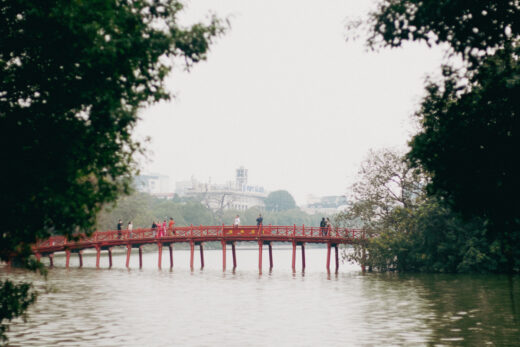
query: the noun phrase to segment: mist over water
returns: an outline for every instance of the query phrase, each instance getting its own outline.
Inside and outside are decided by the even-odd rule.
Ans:
[[[36,304],[29,309],[26,323],[18,319],[10,325],[9,337],[11,346],[153,346],[176,345],[211,346],[287,346],[432,345],[516,345],[520,339],[520,277],[492,275],[436,275],[362,274],[359,266],[341,263],[339,274],[327,274],[325,268],[326,248],[306,248],[306,273],[301,272],[301,252],[297,252],[297,272],[293,274],[291,267],[292,250],[285,248],[274,248],[274,269],[269,271],[268,252],[264,246],[262,275],[258,273],[258,249],[237,249],[237,268],[233,273],[231,253],[227,252],[227,270],[222,272],[222,251],[205,249],[205,268],[201,271],[198,248],[195,259],[195,271],[189,270],[189,251],[175,249],[174,254],[174,268],[169,270],[169,253],[163,251],[162,270],[157,269],[157,251],[143,254],[143,269],[138,269],[138,254],[133,251],[129,270],[124,267],[126,254],[114,251],[113,268],[109,270],[106,252],[102,254],[101,269],[95,269],[95,254],[84,254],[84,267],[79,270],[77,256],[72,255],[70,269],[64,269],[64,257],[55,256],[55,268],[49,270],[48,280],[19,270],[0,269],[0,277],[33,281],[41,293]]]

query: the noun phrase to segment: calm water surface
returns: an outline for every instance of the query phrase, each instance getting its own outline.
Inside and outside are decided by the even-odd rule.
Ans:
[[[231,269],[231,253],[227,253],[228,271],[222,272],[221,251],[215,250],[205,251],[205,270],[189,271],[189,251],[174,250],[174,269],[170,271],[168,252],[163,252],[163,270],[157,270],[157,252],[144,253],[144,268],[139,271],[137,252],[132,255],[129,271],[124,266],[126,256],[122,253],[113,255],[113,268],[108,270],[108,257],[103,253],[100,270],[95,269],[94,254],[84,256],[84,267],[79,270],[77,257],[71,257],[71,269],[64,269],[64,257],[55,257],[56,268],[50,270],[47,282],[32,274],[0,267],[0,277],[33,281],[41,293],[36,304],[30,308],[26,323],[19,319],[11,324],[9,336],[11,346],[246,346],[351,346],[410,345],[512,346],[520,344],[520,277],[477,275],[424,275],[362,274],[357,265],[341,264],[339,275],[325,273],[325,249],[306,249],[306,271],[302,274],[299,253],[296,274],[291,271],[291,249],[274,249],[274,270],[268,271],[268,253],[264,251],[264,274],[258,274],[258,250],[237,248],[238,267],[234,273]]]

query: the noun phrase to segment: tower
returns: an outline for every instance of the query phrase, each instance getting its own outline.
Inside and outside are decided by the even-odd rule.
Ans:
[[[240,168],[236,169],[236,185],[238,190],[243,191],[245,188],[247,184],[248,174],[248,170],[241,166]]]

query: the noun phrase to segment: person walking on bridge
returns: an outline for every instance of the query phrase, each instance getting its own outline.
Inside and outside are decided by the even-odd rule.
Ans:
[[[129,221],[127,228],[129,232],[129,238],[133,238],[133,234],[132,229],[133,231],[133,226],[132,221]]]
[[[234,222],[234,227],[237,228],[238,228],[238,227],[240,224],[240,220],[239,215],[236,215]]]

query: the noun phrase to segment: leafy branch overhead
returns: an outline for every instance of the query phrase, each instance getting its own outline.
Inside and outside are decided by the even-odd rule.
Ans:
[[[0,9],[2,15],[0,57],[0,144],[3,149],[1,159],[13,169],[2,171],[2,204],[10,218],[3,220],[0,256],[4,260],[18,245],[32,243],[35,238],[58,232],[69,235],[77,230],[88,231],[94,226],[96,215],[103,203],[114,201],[121,192],[128,192],[131,175],[137,170],[133,155],[142,151],[141,145],[132,138],[131,133],[138,119],[137,112],[141,106],[170,98],[170,93],[165,89],[164,80],[180,57],[187,67],[206,58],[213,39],[225,31],[227,23],[213,16],[208,22],[182,27],[177,24],[182,5],[176,0],[144,1],[93,0],[89,1],[58,1],[51,4],[39,1],[1,1]]]

